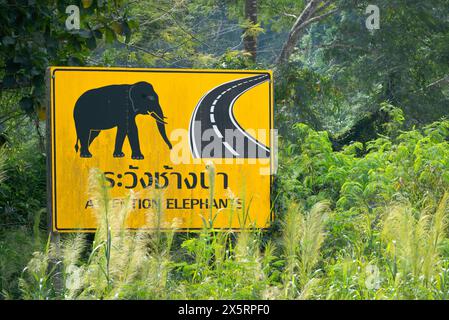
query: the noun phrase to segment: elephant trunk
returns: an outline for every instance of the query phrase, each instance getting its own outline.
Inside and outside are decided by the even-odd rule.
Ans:
[[[157,124],[159,132],[165,142],[169,148],[170,149],[172,149],[172,145],[168,138],[166,134],[165,128],[165,124],[161,122],[158,121]]]
[[[170,149],[172,149],[172,145],[168,138],[166,134],[165,126],[166,122],[163,119],[165,118],[163,114],[162,110],[159,105],[158,106],[155,111],[150,113],[151,116],[156,120],[157,124],[158,130],[161,136],[169,148]]]

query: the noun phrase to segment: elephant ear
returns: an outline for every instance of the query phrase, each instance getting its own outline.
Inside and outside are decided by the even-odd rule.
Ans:
[[[146,105],[142,105],[145,103],[145,97],[147,94],[147,92],[154,92],[152,85],[146,82],[139,82],[132,85],[130,86],[129,93],[129,97],[133,111],[136,112],[143,107],[144,109]]]
[[[147,97],[152,97],[153,92],[155,96],[155,93],[153,87],[150,83],[143,81],[134,84],[130,87],[129,92],[129,98],[131,102],[131,106],[136,113],[140,108],[144,112],[148,107],[148,101]],[[156,95],[153,99],[157,99]]]

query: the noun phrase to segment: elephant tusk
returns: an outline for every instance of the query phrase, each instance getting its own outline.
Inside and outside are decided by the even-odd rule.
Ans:
[[[154,118],[159,121],[163,121],[163,119],[158,115],[154,112],[148,112],[148,114],[152,116]]]
[[[164,124],[167,124],[167,122],[166,122],[157,115],[156,113],[152,112],[151,113],[149,112],[147,113],[150,115],[157,121]]]
[[[157,118],[158,119],[162,121],[164,120],[162,119],[167,119],[166,115],[165,117],[164,115],[162,118],[154,112],[151,112],[150,114],[149,110],[147,113],[153,116],[153,117],[156,116]]]

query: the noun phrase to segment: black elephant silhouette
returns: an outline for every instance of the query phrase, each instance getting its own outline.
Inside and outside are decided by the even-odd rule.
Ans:
[[[81,145],[80,156],[86,158],[93,157],[89,150],[89,146],[102,130],[111,129],[117,127],[117,132],[113,157],[124,157],[122,150],[125,137],[127,136],[132,150],[132,159],[144,159],[140,149],[138,130],[135,119],[138,114],[150,115],[156,120],[159,132],[162,138],[171,150],[172,146],[166,134],[165,127],[164,115],[159,103],[159,99],[151,84],[146,82],[139,82],[134,84],[111,85],[98,88],[87,91],[80,96],[75,104],[74,113],[74,118],[77,136],[75,151],[79,152],[78,141]]]

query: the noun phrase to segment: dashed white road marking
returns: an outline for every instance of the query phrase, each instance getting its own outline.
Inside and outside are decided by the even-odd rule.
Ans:
[[[269,80],[268,76],[264,81],[255,84],[246,89],[242,92],[237,95],[232,101],[230,105],[229,112],[229,116],[231,120],[235,127],[236,128],[245,136],[260,147],[268,152],[270,152],[269,148],[268,148],[260,143],[252,137],[245,132],[239,125],[234,118],[233,113],[233,107],[236,100],[247,91],[258,85],[263,83],[269,81]],[[265,77],[261,77],[259,78],[263,78]]]
[[[213,125],[212,126],[217,136],[221,139],[223,139],[223,136],[216,125],[214,114],[215,106],[216,105],[218,101],[223,95],[232,90],[232,88],[235,88],[244,84],[253,82],[263,78],[265,77],[263,76],[256,78],[245,81],[232,86],[232,87],[225,90],[219,95],[217,97],[213,102],[210,109],[210,118],[211,122]],[[239,155],[231,146],[228,142],[224,141],[223,140],[223,144],[234,156],[239,156]]]
[[[213,102],[210,109],[210,117],[211,123],[215,123],[214,110],[217,103],[220,98],[227,92],[231,91],[232,88],[237,88],[238,86],[265,78],[270,79],[264,75],[257,78],[254,78],[234,85],[221,93]],[[269,149],[265,148],[250,136],[245,133],[235,122],[232,116],[232,107],[236,99],[242,94],[253,87],[250,87],[236,97],[234,99],[231,103],[231,109],[229,110],[231,119],[236,127],[238,129],[246,136],[251,140],[256,143],[263,148],[269,151]],[[194,132],[194,123],[192,122],[196,115],[197,109],[201,102],[212,90],[210,90],[203,96],[195,109],[194,113],[192,115],[189,127],[189,132]],[[194,140],[192,141],[189,140],[190,147],[195,158],[199,157]],[[222,143],[235,157],[240,155],[230,146],[228,142],[224,141]],[[221,139],[223,139],[223,136],[216,125],[212,124],[213,128],[217,136]]]

